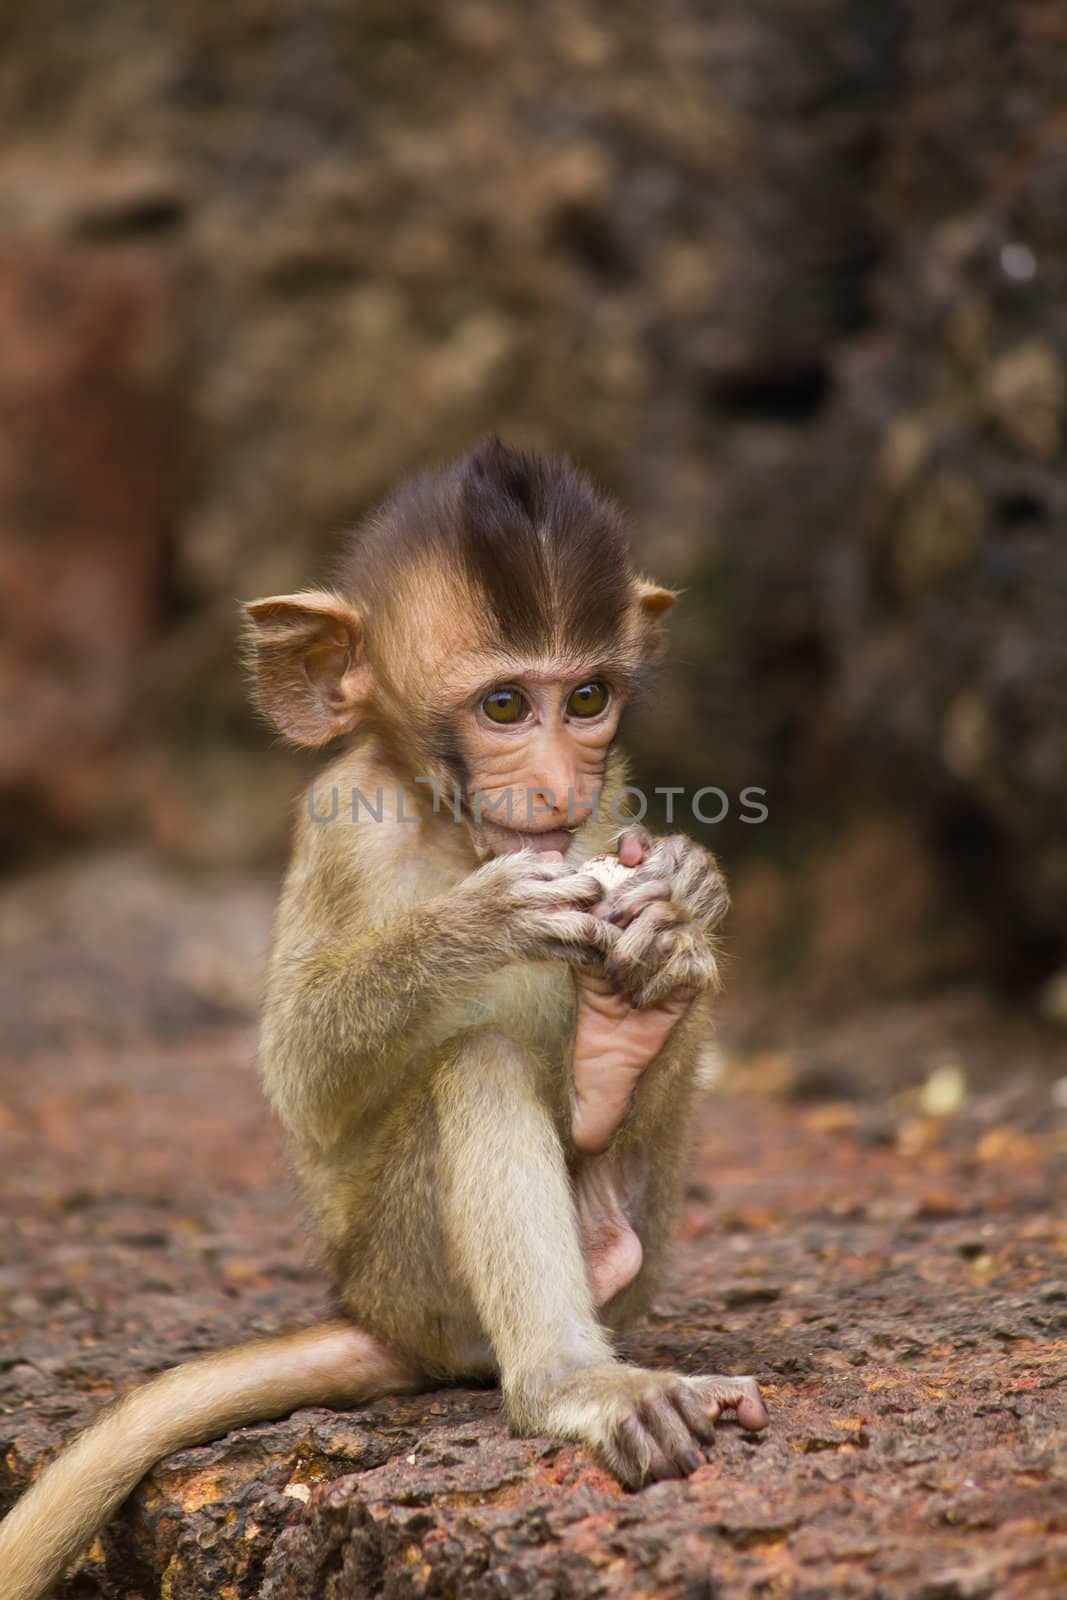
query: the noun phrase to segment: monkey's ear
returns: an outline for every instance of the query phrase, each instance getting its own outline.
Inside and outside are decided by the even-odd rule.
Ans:
[[[250,651],[261,707],[285,736],[301,745],[318,746],[355,727],[370,698],[371,677],[363,649],[363,620],[360,612],[338,596],[326,592],[313,591],[261,599],[244,605],[251,625],[249,632]]]
[[[636,581],[636,596],[639,607],[647,617],[656,617],[674,606],[679,597],[677,592],[658,586],[650,580],[640,577]]]
[[[666,648],[666,636],[662,621],[662,615],[676,603],[678,596],[675,592],[657,585],[649,579],[639,576],[635,579],[634,590],[638,621],[638,635],[642,653],[648,662],[657,662],[663,658]]]

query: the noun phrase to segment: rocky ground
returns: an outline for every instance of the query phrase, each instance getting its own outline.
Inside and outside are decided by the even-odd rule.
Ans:
[[[668,1289],[630,1348],[640,1361],[687,1370],[750,1370],[760,1376],[773,1418],[760,1438],[724,1423],[712,1458],[691,1480],[624,1494],[582,1451],[543,1439],[509,1440],[494,1391],[462,1388],[380,1403],[348,1415],[314,1409],[169,1458],[134,1495],[64,1589],[65,1600],[463,1596],[898,1597],[1050,1597],[1067,1593],[1067,1232],[1064,1214],[1066,1039],[960,990],[804,1028],[783,1050],[754,1049],[751,1022],[728,1012],[725,1080],[702,1119],[681,1246]],[[22,1025],[0,1065],[0,1168],[3,1172],[1,1495],[9,1500],[53,1447],[129,1379],[250,1334],[314,1320],[327,1304],[251,1068],[250,1005],[270,894],[255,884],[212,893],[151,882],[135,863],[113,860],[56,881],[31,930],[17,890],[0,907],[8,989],[2,1004]],[[80,942],[86,906],[93,905],[94,949]]]

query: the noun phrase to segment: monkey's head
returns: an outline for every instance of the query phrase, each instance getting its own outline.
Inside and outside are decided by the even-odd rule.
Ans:
[[[494,437],[443,471],[413,477],[349,540],[330,588],[258,600],[247,606],[260,705],[281,732],[296,743],[314,747],[356,732],[379,740],[405,775],[437,780],[463,796],[463,815],[481,849],[498,853],[527,844],[562,850],[592,809],[623,706],[661,651],[661,616],[676,598],[634,571],[619,513],[567,459],[508,449]]]

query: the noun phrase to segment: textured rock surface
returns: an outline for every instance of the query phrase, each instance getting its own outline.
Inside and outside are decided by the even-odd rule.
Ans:
[[[0,798],[11,811],[3,832],[33,832],[43,813],[68,826],[116,806],[108,792],[105,759],[129,732],[146,651],[159,634],[168,520],[173,513],[176,476],[173,325],[176,287],[163,264],[127,247],[105,261],[90,251],[52,242],[10,246],[0,241],[0,340],[5,354],[0,374],[0,510]]]
[[[962,991],[805,1030],[787,1052],[729,1048],[725,1086],[704,1115],[675,1271],[632,1352],[652,1365],[757,1372],[772,1409],[772,1427],[757,1439],[725,1423],[710,1461],[689,1481],[625,1495],[576,1448],[507,1437],[493,1390],[456,1389],[379,1403],[347,1415],[314,1410],[169,1457],[134,1495],[62,1592],[67,1600],[284,1600],[492,1596],[862,1597],[866,1600],[1056,1600],[1067,1584],[1067,1288],[1064,1283],[1067,1041]],[[0,1498],[5,1504],[55,1445],[128,1380],[250,1334],[313,1321],[327,1306],[251,1070],[251,1033],[205,1008],[202,976],[262,938],[268,899],[253,885],[220,904],[172,884],[143,890],[127,947],[101,937],[95,981],[49,1027],[28,1028],[0,1062],[1,1271]],[[85,967],[76,924],[91,883],[61,901],[71,940],[57,967],[48,919],[23,944],[19,1000],[28,1018],[41,1017]],[[231,1019],[247,1013],[251,989],[234,974],[228,990]],[[130,899],[134,868],[106,867]],[[744,1017],[726,1016],[726,1042],[746,1034]],[[154,987],[140,975],[158,958],[167,968]],[[151,930],[162,906],[170,944]]]

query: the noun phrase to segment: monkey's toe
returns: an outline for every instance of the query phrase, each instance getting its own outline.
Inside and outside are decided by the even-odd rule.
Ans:
[[[641,1415],[636,1412],[628,1413],[617,1424],[608,1457],[610,1467],[625,1487],[636,1490],[650,1483],[690,1476],[705,1460],[689,1432],[658,1407]]]
[[[746,1407],[746,1426],[761,1425],[767,1419],[753,1379],[724,1378],[690,1379],[679,1374],[651,1372],[631,1369],[603,1450],[608,1465],[625,1487],[633,1489],[668,1478],[686,1478],[707,1460],[707,1450],[714,1440],[714,1420],[726,1406]]]
[[[707,1375],[694,1380],[708,1404],[713,1420],[718,1418],[724,1410],[733,1409],[740,1424],[750,1431],[760,1431],[768,1425],[769,1416],[756,1380],[750,1376],[735,1376]]]

